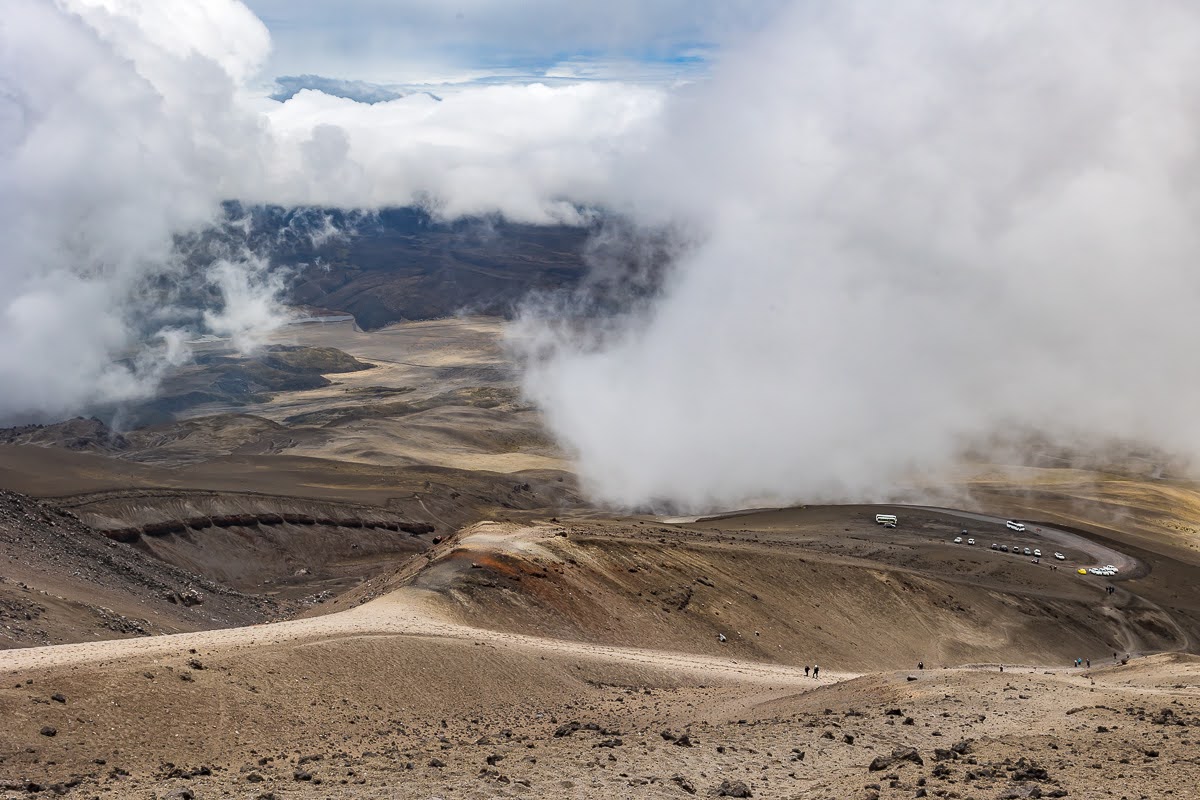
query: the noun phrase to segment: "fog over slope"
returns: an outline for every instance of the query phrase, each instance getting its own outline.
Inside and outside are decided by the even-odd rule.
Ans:
[[[0,35],[0,302],[0,418],[58,412],[151,391],[161,365],[185,358],[189,332],[221,331],[250,346],[280,320],[279,282],[260,253],[219,253],[203,276],[221,302],[204,310],[171,301],[188,256],[178,242],[219,220],[222,200],[367,208],[420,203],[444,217],[497,213],[522,222],[580,222],[582,207],[607,207],[652,228],[667,226],[691,237],[658,301],[595,334],[564,327],[534,308],[523,322],[528,391],[544,408],[551,428],[575,453],[586,484],[598,499],[620,505],[730,506],[761,498],[780,500],[879,496],[911,473],[949,464],[965,443],[1011,427],[1044,430],[1085,441],[1125,437],[1189,456],[1200,451],[1200,382],[1189,357],[1198,335],[1200,168],[1200,10],[1188,2],[941,3],[930,0],[790,3],[761,33],[730,41],[708,80],[671,88],[603,82],[470,87],[436,100],[422,93],[368,105],[306,89],[280,104],[248,90],[269,52],[269,36],[259,20],[235,0],[159,4],[129,0],[10,0]]]
[[[1036,429],[1089,444],[1125,437],[1189,456],[1200,452],[1200,380],[1190,352],[1200,337],[1200,193],[1200,9],[1190,3],[1052,3],[799,3],[751,47],[730,55],[711,81],[674,97],[649,157],[631,164],[624,183],[644,220],[669,212],[692,220],[704,243],[679,263],[666,294],[648,315],[595,342],[534,322],[544,341],[526,382],[557,433],[575,449],[586,485],[601,499],[623,505],[666,503],[705,510],[750,502],[883,497],[901,480],[950,464],[966,443],[997,431]]]

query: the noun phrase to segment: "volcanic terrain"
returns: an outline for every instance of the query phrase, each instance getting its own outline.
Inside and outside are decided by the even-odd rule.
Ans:
[[[215,350],[178,380],[185,393],[223,387],[157,413],[149,425],[115,432],[114,417],[8,430],[0,449],[0,772],[0,797],[235,798],[749,797],[856,798],[1192,797],[1200,781],[1200,539],[1200,489],[1189,482],[1139,474],[1018,465],[970,465],[923,496],[939,506],[806,506],[699,519],[616,514],[587,506],[564,457],[516,387],[499,320],[477,317],[397,325],[366,334],[347,322],[293,326],[256,362]],[[1121,569],[1113,578],[1076,571],[1110,562]],[[897,514],[896,530],[875,525],[875,513]],[[1026,521],[1024,533],[1005,527],[1007,517]],[[1036,562],[1011,548],[1041,548]]]

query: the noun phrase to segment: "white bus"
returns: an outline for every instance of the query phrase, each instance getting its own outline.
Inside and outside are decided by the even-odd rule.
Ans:
[[[1008,520],[1005,525],[1010,529],[1019,532],[1023,532],[1026,530],[1026,526],[1022,523],[1012,520]]]
[[[876,523],[888,528],[894,528],[897,526],[898,520],[895,515],[881,514],[876,514],[875,519]]]

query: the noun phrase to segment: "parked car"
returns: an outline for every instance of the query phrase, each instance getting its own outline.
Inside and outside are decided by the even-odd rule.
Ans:
[[[1023,551],[1025,556],[1026,555],[1032,555],[1032,551],[1030,547],[1025,547]]]
[[[1040,558],[1042,554],[1041,553],[1040,549],[1034,549],[1033,554],[1035,556]]]
[[[1060,552],[1055,552],[1054,554],[1054,558],[1058,560],[1065,560],[1065,555]]]
[[[976,543],[974,538],[968,538],[967,540],[967,544],[970,545],[975,545],[975,542]]]
[[[958,544],[959,544],[963,543],[963,539],[960,535],[959,537],[954,538],[953,543]]]

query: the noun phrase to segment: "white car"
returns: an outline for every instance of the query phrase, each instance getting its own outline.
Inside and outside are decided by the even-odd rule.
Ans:
[[[960,537],[956,537],[953,541],[953,543],[958,544],[959,544],[963,543],[963,539],[960,535]]]
[[[1032,552],[1030,548],[1026,547],[1023,552],[1024,552],[1024,555],[1032,555]]]
[[[967,540],[967,544],[970,545],[975,545],[975,542],[976,543],[974,538],[968,538]]]
[[[1054,558],[1058,560],[1065,560],[1065,555],[1059,552],[1055,552],[1054,554]]]
[[[1040,550],[1041,549],[1034,549],[1033,554],[1035,556],[1040,558],[1042,554]]]

